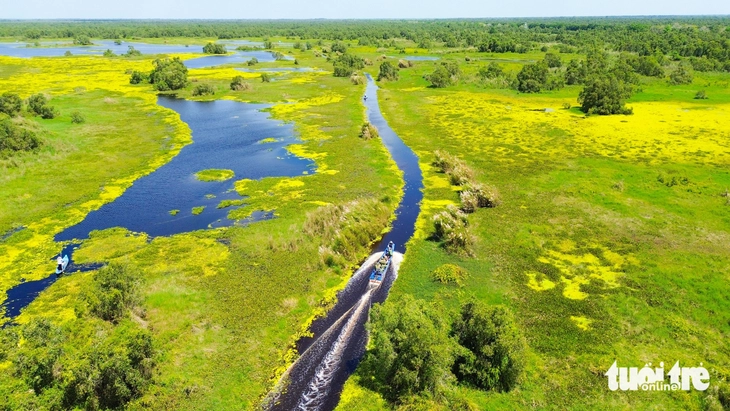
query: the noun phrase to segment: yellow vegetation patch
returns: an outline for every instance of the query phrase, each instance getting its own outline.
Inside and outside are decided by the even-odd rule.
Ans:
[[[577,327],[585,331],[587,331],[591,329],[590,325],[594,320],[587,318],[583,316],[570,316],[570,320],[574,322]]]
[[[430,124],[455,144],[459,144],[471,152],[488,154],[493,161],[513,164],[534,159],[597,156],[644,161],[651,164],[696,161],[701,159],[703,163],[726,164],[730,161],[730,142],[727,138],[727,120],[730,116],[730,105],[717,105],[705,110],[687,110],[688,104],[673,102],[644,102],[631,104],[635,114],[628,116],[581,116],[566,110],[556,110],[547,114],[542,108],[557,105],[554,99],[535,97],[527,99],[482,93],[459,92],[427,98]]]
[[[542,273],[534,271],[529,271],[525,273],[529,280],[527,286],[537,291],[543,291],[548,290],[554,288],[556,284],[548,278]]]
[[[609,288],[619,287],[618,278],[628,265],[635,265],[639,263],[637,259],[631,255],[623,256],[600,245],[591,244],[590,249],[600,249],[600,255],[596,255],[593,251],[581,252],[576,248],[574,243],[568,240],[560,243],[557,247],[562,251],[552,250],[546,250],[545,254],[538,258],[539,262],[551,265],[559,270],[561,274],[561,280],[565,285],[563,294],[566,298],[575,299],[587,299],[588,294],[580,290],[580,286],[588,283],[593,279],[601,280],[604,285]],[[531,277],[529,272],[525,274],[531,279],[527,286],[533,288],[541,286],[537,277]],[[605,262],[598,258],[603,257]]]

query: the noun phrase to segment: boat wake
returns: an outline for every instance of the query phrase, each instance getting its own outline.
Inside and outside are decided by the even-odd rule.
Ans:
[[[344,383],[364,352],[367,339],[367,333],[364,326],[372,303],[384,300],[390,287],[397,276],[397,272],[403,257],[402,253],[394,252],[390,266],[381,284],[374,285],[369,282],[369,274],[382,253],[372,254],[354,274],[346,286],[338,295],[338,304],[328,313],[326,321],[321,327],[328,327],[317,333],[316,337],[282,376],[277,384],[262,402],[262,410],[293,410],[312,411],[330,408],[334,392],[337,398]]]
[[[370,305],[370,299],[372,290],[369,290],[361,299],[330,350],[318,367],[312,380],[309,385],[307,390],[302,396],[296,408],[302,411],[313,411],[318,410],[323,401],[329,393],[331,381],[342,362],[342,354],[347,346],[354,329],[360,322],[363,313],[367,312]]]

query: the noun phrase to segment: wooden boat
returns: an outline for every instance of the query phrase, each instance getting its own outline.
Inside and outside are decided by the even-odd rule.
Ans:
[[[389,268],[393,256],[395,245],[391,240],[383,252],[380,257],[376,262],[372,272],[370,276],[369,283],[372,286],[379,286],[384,278]]]
[[[64,255],[63,259],[61,264],[58,264],[55,272],[57,275],[60,274],[64,273],[67,267],[69,262],[69,258],[68,255]]]

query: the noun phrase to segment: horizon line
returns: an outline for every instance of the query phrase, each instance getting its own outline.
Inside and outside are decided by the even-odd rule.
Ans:
[[[688,18],[699,17],[730,18],[730,14],[646,14],[640,15],[624,14],[617,14],[613,15],[581,15],[541,16],[504,16],[482,17],[393,17],[371,18],[277,18],[170,18],[152,17],[140,18],[136,17],[122,18],[110,18],[96,17],[92,18],[76,17],[48,18],[0,18],[0,23],[21,21],[32,22],[90,21],[283,21],[391,21],[410,20],[433,21],[470,20],[489,20],[524,19],[528,20],[553,19],[626,18]]]

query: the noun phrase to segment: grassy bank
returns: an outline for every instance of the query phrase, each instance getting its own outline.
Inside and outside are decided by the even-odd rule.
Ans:
[[[577,110],[561,108],[566,101],[575,106],[579,88],[571,87],[552,93],[526,95],[510,90],[488,90],[468,82],[443,90],[429,88],[422,75],[433,70],[433,63],[417,62],[417,67],[400,71],[401,80],[383,85],[380,104],[391,126],[420,156],[426,186],[423,212],[419,219],[420,234],[411,242],[392,295],[409,294],[423,299],[440,301],[454,312],[460,303],[473,297],[492,304],[507,304],[515,313],[528,340],[527,368],[520,387],[508,393],[488,393],[461,387],[460,391],[477,409],[623,409],[628,408],[705,409],[705,393],[632,392],[618,394],[608,391],[604,374],[614,361],[639,367],[646,363],[705,364],[717,385],[730,376],[730,355],[724,343],[728,336],[729,252],[725,241],[730,233],[730,208],[722,195],[729,184],[727,128],[728,75],[699,74],[691,86],[670,86],[663,80],[648,80],[628,103],[635,111],[633,116],[587,117]],[[497,186],[503,196],[503,205],[475,212],[469,218],[476,241],[474,258],[455,257],[427,238],[432,232],[431,215],[460,199],[446,177],[430,165],[435,149],[457,155],[475,170],[477,181]],[[347,383],[340,409],[384,409],[374,393],[361,388],[355,378]],[[470,274],[463,288],[434,282],[432,271],[445,262],[461,266]],[[712,87],[713,100],[693,100],[696,89]]]

